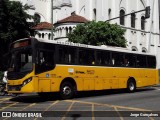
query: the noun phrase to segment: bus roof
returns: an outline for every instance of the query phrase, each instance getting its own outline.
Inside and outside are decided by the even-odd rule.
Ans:
[[[147,53],[140,52],[136,51],[132,51],[127,48],[119,47],[109,46],[105,45],[97,46],[90,45],[77,43],[69,42],[64,42],[52,40],[42,39],[35,39],[39,41],[39,42],[48,43],[62,45],[72,46],[76,47],[87,48],[91,49],[104,50],[113,51],[117,52],[115,51],[120,52],[131,53],[136,54],[147,55],[151,55],[155,56],[155,54]],[[18,40],[18,41],[25,40],[27,39],[25,38],[23,39]],[[28,39],[30,39],[29,37]]]

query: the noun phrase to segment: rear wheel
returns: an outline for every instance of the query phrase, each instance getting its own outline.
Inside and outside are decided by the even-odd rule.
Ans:
[[[136,84],[134,80],[133,79],[129,79],[127,83],[127,89],[129,93],[130,91],[130,93],[135,91],[136,89]]]
[[[69,82],[66,82],[62,83],[62,84],[60,88],[60,95],[62,99],[69,99],[73,98],[74,94],[74,88],[73,84],[72,84]]]

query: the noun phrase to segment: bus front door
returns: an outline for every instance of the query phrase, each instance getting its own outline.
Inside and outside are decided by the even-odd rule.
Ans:
[[[40,76],[39,75],[39,79],[38,82],[39,80],[38,85],[39,87],[38,88],[39,92],[50,92],[51,90],[51,81],[50,77],[48,73],[45,73],[45,76],[44,74]]]

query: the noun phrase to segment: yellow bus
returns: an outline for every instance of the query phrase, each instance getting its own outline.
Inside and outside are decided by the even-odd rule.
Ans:
[[[10,66],[8,70],[8,92],[13,94],[26,93],[37,93],[42,96],[52,95],[56,92],[60,93],[61,97],[64,99],[69,99],[74,97],[75,93],[79,91],[92,91],[96,90],[119,89],[124,89],[124,88],[130,92],[134,92],[138,87],[150,86],[158,84],[158,71],[156,68],[156,59],[155,55],[144,53],[139,53],[134,51],[130,51],[125,49],[120,49],[115,47],[99,46],[94,46],[75,43],[67,42],[57,42],[49,40],[45,40],[32,38],[26,38],[15,41],[11,44],[10,51]]]

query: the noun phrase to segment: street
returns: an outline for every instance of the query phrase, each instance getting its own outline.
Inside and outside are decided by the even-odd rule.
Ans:
[[[69,100],[61,100],[57,97],[49,98],[42,98],[35,94],[24,94],[17,97],[7,96],[0,96],[0,103],[1,119],[8,120],[20,118],[18,119],[26,119],[37,120],[41,119],[72,120],[103,120],[107,119],[116,120],[141,119],[150,120],[158,120],[160,116],[160,103],[159,105],[160,97],[160,87],[150,87],[146,88],[137,89],[135,93],[128,93],[123,90],[112,90],[96,92],[83,92],[79,94],[76,98]]]

